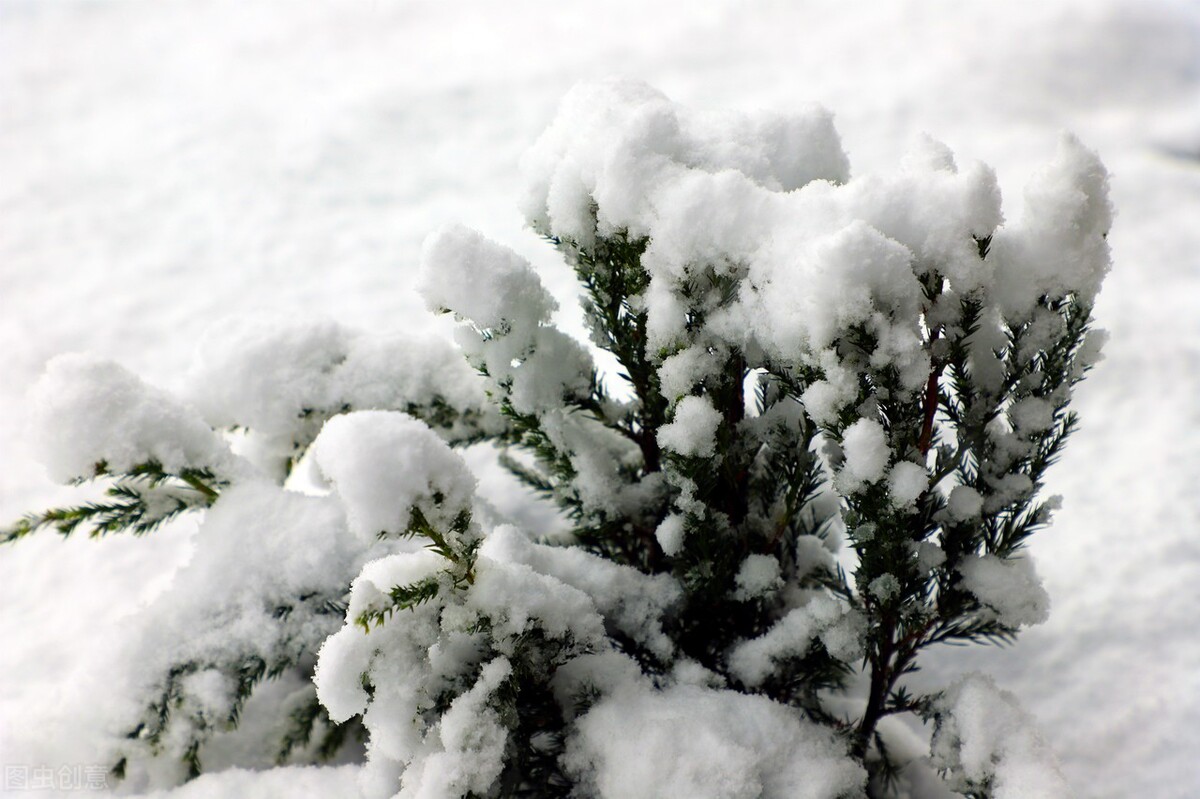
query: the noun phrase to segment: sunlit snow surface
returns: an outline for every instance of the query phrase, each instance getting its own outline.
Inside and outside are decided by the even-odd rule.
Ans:
[[[1083,424],[1049,482],[1066,500],[1053,529],[1036,537],[1031,548],[1051,600],[1050,619],[1009,649],[948,650],[926,659],[919,683],[941,687],[969,668],[987,670],[1037,718],[1080,796],[1189,798],[1200,793],[1200,489],[1200,41],[1200,2],[1180,0],[1052,0],[973,4],[950,0],[899,2],[437,2],[349,3],[0,0],[0,492],[0,518],[6,520],[64,497],[32,460],[22,434],[28,409],[23,393],[54,353],[85,350],[118,360],[151,382],[173,389],[183,382],[200,334],[221,316],[260,311],[327,317],[362,328],[440,331],[414,290],[421,241],[444,223],[463,222],[511,246],[543,269],[570,328],[580,332],[568,269],[520,223],[517,158],[549,122],[560,98],[576,81],[618,73],[647,80],[681,103],[703,108],[788,110],[815,100],[832,110],[855,174],[890,168],[922,131],[997,169],[1010,217],[1018,214],[1021,186],[1067,128],[1099,153],[1111,173],[1117,220],[1110,237],[1115,265],[1097,305],[1098,322],[1112,333],[1105,360],[1077,393]],[[46,533],[0,552],[0,765],[90,765],[86,733],[110,716],[118,648],[140,606],[162,589],[188,550],[189,527],[177,525],[143,540],[67,541]],[[233,773],[204,778],[176,795],[343,795],[353,787],[352,768],[333,772]]]

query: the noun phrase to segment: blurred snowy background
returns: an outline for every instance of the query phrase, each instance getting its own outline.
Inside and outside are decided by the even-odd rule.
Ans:
[[[548,122],[561,95],[580,79],[620,74],[648,80],[676,100],[694,106],[784,110],[815,100],[833,111],[855,174],[889,168],[921,131],[947,142],[962,163],[977,158],[997,169],[1011,217],[1020,212],[1019,189],[1035,166],[1052,155],[1058,131],[1068,128],[1099,153],[1110,170],[1118,219],[1110,238],[1115,264],[1095,313],[1112,335],[1104,361],[1077,395],[1083,426],[1049,481],[1066,501],[1054,527],[1034,539],[1033,551],[1053,602],[1052,619],[1006,650],[947,650],[928,660],[919,680],[934,685],[969,667],[989,671],[1036,715],[1082,797],[1200,797],[1200,156],[1200,3],[1196,0],[1013,0],[1009,2],[778,0],[552,2],[548,0],[356,2],[257,0],[0,0],[0,519],[6,521],[65,496],[46,479],[24,440],[25,391],[51,355],[84,350],[117,359],[151,381],[172,388],[181,380],[198,334],[225,315],[266,311],[333,318],[367,328],[436,329],[411,287],[422,237],[445,221],[464,221],[543,265],[570,321],[576,314],[571,275],[523,225],[515,207],[518,157]],[[62,541],[49,532],[0,551],[0,764],[59,765],[88,762],[85,729],[94,722],[122,634],[188,553],[190,528],[178,526],[143,540]]]

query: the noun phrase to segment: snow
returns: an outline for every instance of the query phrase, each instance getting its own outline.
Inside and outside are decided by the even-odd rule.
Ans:
[[[187,785],[171,791],[158,791],[145,794],[146,799],[205,799],[216,796],[236,796],[245,799],[276,799],[282,796],[329,796],[352,797],[360,795],[357,782],[359,767],[352,765],[334,767],[290,766],[264,771],[234,768],[219,772],[207,773]]]
[[[671,422],[661,427],[658,432],[658,442],[662,448],[684,456],[711,456],[716,448],[716,432],[722,420],[721,414],[714,408],[710,399],[706,397],[685,396],[676,404]]]
[[[598,646],[603,638],[603,621],[587,594],[551,576],[539,574],[525,564],[506,564],[502,567],[481,569],[469,594],[468,604],[477,614],[490,616],[500,636],[515,638],[537,627],[556,637],[572,637],[581,644]]]
[[[63,355],[52,360],[29,396],[35,410],[34,422],[41,458],[52,478],[61,482],[94,475],[97,465],[103,462],[110,473],[122,473],[154,460],[167,472],[177,474],[186,469],[211,469],[218,474],[231,468],[233,459],[224,444],[196,413],[164,391],[148,385],[117,363],[83,355]]]
[[[852,493],[865,483],[872,483],[882,479],[887,468],[890,451],[887,442],[886,435],[880,423],[872,419],[858,419],[844,431],[842,443],[844,461],[837,476],[839,487],[847,493]]]
[[[399,799],[456,799],[465,795],[485,793],[503,770],[505,746],[508,734],[496,711],[487,705],[489,698],[511,674],[512,668],[507,658],[499,657],[484,665],[476,684],[469,690],[456,698],[441,718],[436,731],[441,748],[413,761],[403,774]]]
[[[926,575],[934,568],[943,564],[946,559],[946,552],[939,546],[927,540],[913,545],[917,559],[918,569],[922,575]]]
[[[846,661],[854,661],[862,655],[862,618],[847,605],[832,597],[819,595],[803,606],[792,610],[759,638],[737,644],[729,654],[729,669],[745,684],[752,687],[760,685],[770,676],[776,664],[789,658],[803,656],[818,639],[833,656]]]
[[[481,553],[507,562],[528,565],[540,574],[548,575],[587,594],[607,622],[614,625],[632,639],[648,646],[654,652],[664,658],[670,656],[673,646],[661,628],[661,620],[666,611],[678,602],[682,594],[680,587],[670,575],[646,575],[633,568],[597,558],[577,549],[550,546],[531,542],[525,534],[512,525],[502,525],[490,531]]]
[[[195,538],[196,550],[188,564],[178,573],[170,591],[188,592],[192,595],[179,603],[207,607],[222,599],[252,605],[261,601],[261,590],[284,599],[317,590],[337,590],[341,581],[356,572],[366,548],[346,533],[343,513],[330,498],[301,495],[264,482],[239,484],[224,491],[218,503],[206,513]],[[209,596],[214,584],[226,587],[224,598]],[[273,608],[256,610],[265,613]]]
[[[410,585],[438,575],[447,565],[442,555],[423,549],[413,552],[404,552],[374,560],[366,564],[353,581],[346,616],[348,620],[353,620],[372,610],[383,610],[391,604],[388,594],[393,587]],[[363,707],[359,707],[348,713],[339,712],[337,718],[341,720],[361,711]],[[359,696],[361,692],[356,690],[354,695]]]
[[[360,410],[403,410],[410,405],[427,407],[440,399],[453,409],[483,413],[490,405],[485,401],[481,382],[461,357],[461,353],[441,336],[385,333],[376,335],[361,335],[352,340],[345,358],[336,368],[326,408],[348,404]]]
[[[844,181],[849,167],[827,110],[812,105],[788,115],[778,113],[752,118],[729,112],[683,114],[661,93],[637,81],[610,79],[577,86],[562,99],[556,119],[521,160],[526,186],[523,210],[534,228],[588,245],[593,234],[593,201],[601,207],[600,233],[626,230],[636,238],[649,232],[649,216],[680,208],[681,197],[659,205],[651,188],[677,165],[735,182],[742,174],[761,186],[778,191],[790,191],[818,179]],[[731,235],[743,227],[714,205],[708,210],[687,206],[687,213],[707,213]]]
[[[962,587],[976,596],[998,621],[1012,627],[1040,624],[1048,619],[1050,611],[1050,599],[1034,569],[1033,562],[1027,558],[1000,559],[992,554],[968,558],[959,565]]]
[[[605,620],[666,658],[672,646],[660,627],[663,611],[678,599],[680,591],[669,576],[652,577],[585,552],[532,543],[513,526],[500,526],[481,544],[469,579],[451,579],[461,565],[429,550],[394,553],[366,564],[352,585],[345,625],[322,643],[314,678],[318,695],[335,721],[360,713],[371,735],[363,778],[367,794],[410,796],[449,797],[485,792],[502,769],[508,731],[490,698],[512,672],[513,664],[530,636],[561,642],[563,661],[592,652],[616,654],[605,635]],[[368,631],[356,622],[364,613],[389,609],[392,589],[432,579],[438,582],[436,596],[390,616]],[[440,694],[460,686],[446,712],[433,713]],[[489,651],[496,655],[485,663],[480,662]]]
[[[947,145],[919,136],[897,170],[851,178],[826,156],[842,146],[832,126],[813,133],[818,148],[792,155],[811,160],[803,182],[788,186],[728,154],[755,150],[760,143],[738,137],[756,131],[755,117],[734,115],[717,126],[702,112],[671,104],[655,90],[633,81],[611,80],[580,85],[565,98],[553,123],[527,156],[527,223],[542,234],[589,245],[591,235],[623,234],[649,240],[642,260],[651,278],[642,298],[651,349],[669,355],[663,388],[671,399],[703,373],[703,360],[693,342],[706,345],[705,332],[748,353],[764,352],[777,363],[808,367],[819,364],[827,375],[804,396],[817,420],[828,424],[848,400],[864,366],[837,344],[853,329],[872,338],[866,363],[876,369],[895,368],[903,391],[915,394],[927,378],[931,364],[923,345],[920,316],[930,303],[921,280],[933,273],[944,279],[947,299],[931,310],[953,323],[954,297],[977,296],[994,324],[972,340],[981,375],[996,346],[985,347],[986,334],[1035,317],[1035,300],[1073,295],[1090,305],[1110,264],[1107,235],[1111,220],[1108,177],[1097,156],[1068,135],[1062,139],[1057,154],[1027,185],[1026,217],[1007,225],[1000,210],[1001,193],[995,171],[975,161],[960,169]],[[707,297],[689,298],[690,287],[706,278],[714,287]],[[1071,267],[1057,270],[1054,253],[1069,253]],[[995,241],[997,257],[985,260],[981,243]],[[734,281],[737,290],[726,296],[718,287],[722,278]],[[788,172],[795,163],[769,147],[757,148],[783,158]]]
[[[1014,278],[1002,281],[1001,306],[1007,315],[1020,317],[1028,314],[1040,295],[1059,297],[1069,292],[1076,292],[1084,303],[1092,302],[1109,267],[1109,248],[1106,237],[1112,225],[1113,212],[1108,197],[1108,174],[1095,153],[1087,149],[1071,134],[1062,134],[1054,161],[1037,172],[1026,188],[1024,213],[1019,225],[1005,227],[993,241],[989,258],[994,258],[997,272],[1012,273]]]
[[[321,378],[330,373],[345,359],[351,332],[333,321],[309,322],[262,318],[241,318],[222,321],[210,327],[200,339],[191,373],[189,393],[210,424],[219,427],[243,426],[269,434],[290,434],[300,423],[304,411],[327,407],[326,387]]]
[[[427,405],[441,397],[453,408],[483,407],[481,386],[444,338],[400,333],[365,333],[329,320],[297,320],[279,316],[250,316],[225,319],[207,329],[199,342],[186,393],[203,412],[208,423],[218,427],[243,426],[263,433],[293,435],[307,413],[336,410],[347,404],[358,409],[403,409],[405,404]]]
[[[359,411],[336,416],[325,424],[313,445],[315,464],[329,481],[345,506],[352,531],[366,541],[388,534],[404,535],[410,526],[413,506],[418,507],[432,527],[453,540],[455,534],[451,531],[456,515],[471,508],[477,481],[463,460],[423,422],[401,413],[388,411]]]
[[[452,225],[430,235],[423,248],[422,257],[423,276],[421,290],[431,311],[451,310],[483,329],[502,330],[512,327],[526,328],[548,320],[556,305],[527,260],[512,250],[489,241],[479,233],[459,225]]]
[[[735,596],[739,599],[748,600],[762,596],[783,586],[779,561],[772,555],[750,554],[742,563],[735,578],[737,589]]]
[[[445,338],[390,332],[368,334],[330,320],[297,320],[278,315],[258,315],[221,320],[206,330],[199,341],[184,392],[214,427],[244,430],[245,437],[238,450],[270,471],[279,471],[280,463],[304,451],[329,416],[344,409],[409,410],[434,408],[439,403],[457,412],[477,417],[476,424],[487,427],[495,423],[488,418],[482,382]],[[443,432],[450,437],[470,435],[470,425],[454,419]]]
[[[860,790],[865,774],[839,751],[841,746],[828,731],[798,718],[783,707],[764,698],[683,683],[661,691],[634,683],[595,704],[577,723],[578,732],[568,743],[568,767],[602,799],[689,799],[700,796],[716,799],[831,799]]]
[[[886,603],[899,595],[901,588],[900,582],[896,576],[889,573],[885,573],[870,581],[867,587],[867,591],[877,599],[880,603]]]
[[[299,595],[317,602],[340,598],[344,585],[379,548],[365,547],[346,531],[342,511],[332,499],[288,492],[267,481],[244,481],[225,490],[195,531],[193,552],[160,595],[139,610],[138,623],[114,643],[115,665],[126,674],[109,685],[110,720],[92,744],[128,756],[127,781],[135,789],[176,780],[177,757],[193,727],[188,713],[174,713],[167,737],[169,757],[152,759],[124,736],[154,712],[146,706],[161,693],[169,671],[184,663],[202,667],[180,682],[178,697],[185,707],[211,724],[229,716],[233,694],[229,669],[252,655],[295,662],[315,654],[324,638],[338,629],[337,615],[279,614],[276,609],[294,604]]]
[[[831,111],[856,174],[887,172],[910,151],[913,170],[945,167],[937,147],[909,145],[924,130],[948,144],[965,176],[974,158],[994,166],[1009,221],[1029,252],[1068,230],[1037,230],[1038,213],[1020,212],[1023,178],[1037,172],[1065,127],[1107,164],[1116,215],[1109,238],[1115,264],[1097,301],[1098,321],[1111,332],[1104,362],[1083,385],[1076,404],[1084,423],[1048,479],[1065,508],[1029,546],[1055,607],[1049,619],[1008,649],[938,652],[916,676],[939,688],[964,669],[985,668],[1037,717],[1071,784],[1085,797],[1194,795],[1199,641],[1190,615],[1197,598],[1197,445],[1197,229],[1197,7],[1186,0],[1059,0],[986,6],[935,0],[920,4],[611,3],[599,17],[585,4],[364,5],[202,2],[159,5],[123,0],[80,4],[3,0],[0,150],[4,316],[0,321],[0,449],[9,456],[0,480],[2,518],[65,500],[39,472],[22,432],[31,407],[23,395],[54,353],[85,350],[120,361],[157,386],[181,383],[195,343],[216,317],[274,310],[294,319],[327,317],[355,327],[441,334],[412,289],[422,240],[445,223],[459,219],[503,241],[537,265],[569,324],[574,303],[566,271],[513,212],[520,154],[544,129],[564,93],[579,80],[624,70],[698,110],[729,108],[820,119],[804,110],[813,99]],[[0,554],[0,662],[11,677],[1,689],[0,761],[51,764],[93,762],[87,730],[104,717],[125,669],[113,651],[113,630],[144,625],[138,609],[164,590],[194,545],[195,530],[184,525],[147,537],[99,542],[34,537]],[[362,768],[211,774],[179,790],[180,795],[351,795]],[[1064,174],[1098,181],[1084,153],[1069,145],[1064,159],[1035,182],[1033,202],[1075,207],[1080,225],[1098,225],[1104,209],[1059,189]],[[791,160],[781,150],[699,155],[709,163],[734,163],[784,187],[807,180],[800,161],[837,166],[834,150]],[[834,419],[850,389],[833,381],[805,395],[808,410]],[[649,296],[666,342],[675,334],[669,285]],[[977,175],[971,209],[986,209],[988,181]],[[974,516],[969,494],[951,494],[961,519]],[[558,191],[578,202],[584,191],[565,182]],[[1031,261],[1037,281],[1052,278],[1044,262]],[[760,131],[741,140],[787,142]],[[1027,292],[1013,291],[1012,308],[1028,304]]]
[[[686,532],[685,519],[677,514],[668,514],[655,530],[655,537],[665,554],[672,556],[681,551]]]
[[[1027,713],[1022,710],[1012,694],[998,689],[990,677],[970,673],[948,688],[937,703],[937,711],[944,714],[933,741],[933,763],[937,768],[948,770],[952,787],[961,789],[989,785],[995,799],[1069,799],[1074,793],[1062,775],[1056,759]]]
[[[1021,400],[1010,408],[1009,412],[1015,429],[1019,433],[1034,433],[1049,429],[1053,424],[1054,420],[1053,405],[1046,400],[1036,397],[1029,397]]]
[[[660,391],[665,398],[673,402],[690,393],[694,386],[706,379],[715,376],[714,371],[719,365],[705,347],[694,346],[682,350],[664,359],[659,368]]]
[[[538,416],[558,408],[564,396],[587,396],[592,359],[579,341],[546,324],[556,304],[526,258],[464,226],[454,225],[432,234],[426,241],[421,256],[421,291],[430,310],[437,312],[453,311],[456,318],[470,326],[459,329],[457,339],[471,363],[488,377],[495,396],[505,395],[517,413]]]
[[[511,380],[511,401],[514,409],[520,413],[539,415],[544,411],[558,406],[563,396],[586,396],[589,388],[587,377],[590,373],[591,359],[578,341],[555,329],[542,327],[537,329],[526,346],[534,355],[526,357],[528,351],[516,349],[519,338],[505,336],[484,346],[487,353],[484,363],[495,380]]]
[[[899,508],[912,507],[915,502],[928,487],[929,477],[923,465],[907,461],[894,464],[888,475],[888,483],[889,495],[894,506]]]
[[[958,521],[965,521],[977,517],[981,512],[983,505],[983,499],[977,490],[968,486],[956,486],[949,493],[947,508],[952,518]]]
[[[655,492],[660,482],[653,478],[632,485],[622,474],[622,468],[640,462],[641,453],[636,444],[623,436],[615,436],[597,421],[583,414],[567,412],[560,407],[549,411],[541,417],[542,426],[553,444],[567,455],[576,473],[575,487],[584,506],[608,513],[634,512],[643,505],[644,500]],[[549,384],[552,393],[562,385],[556,380]],[[536,377],[536,373],[528,373],[531,383]],[[520,399],[514,395],[514,407],[520,403]]]

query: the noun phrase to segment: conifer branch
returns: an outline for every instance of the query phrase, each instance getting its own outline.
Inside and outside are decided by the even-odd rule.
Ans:
[[[0,544],[10,543],[45,528],[51,528],[66,538],[81,527],[88,530],[89,537],[96,538],[112,533],[128,531],[135,535],[145,535],[184,513],[209,507],[216,501],[225,482],[206,469],[183,469],[177,474],[165,472],[159,462],[147,461],[121,473],[111,474],[106,463],[96,464],[93,479],[109,478],[114,482],[104,491],[107,499],[28,514],[9,527],[0,530]]]

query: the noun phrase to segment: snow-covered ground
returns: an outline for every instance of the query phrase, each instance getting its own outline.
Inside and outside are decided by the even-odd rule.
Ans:
[[[996,167],[1011,214],[1029,172],[1048,157],[1064,127],[1098,151],[1110,170],[1117,221],[1110,238],[1115,264],[1095,313],[1111,334],[1106,359],[1077,394],[1083,426],[1049,481],[1066,507],[1032,547],[1053,603],[1051,619],[1005,650],[949,650],[928,661],[919,679],[940,685],[965,668],[988,670],[1036,715],[1082,797],[1188,798],[1200,793],[1200,399],[1200,2],[1193,0],[1019,0],[985,5],[958,0],[639,2],[295,2],[230,0],[0,0],[0,487],[0,520],[64,497],[40,471],[24,442],[25,390],[53,354],[80,349],[115,358],[160,386],[179,384],[199,333],[222,316],[264,311],[331,318],[368,328],[437,329],[411,287],[425,234],[447,221],[462,221],[526,254],[543,268],[570,316],[571,275],[520,221],[517,158],[547,124],[561,95],[577,80],[619,74],[641,78],[692,106],[787,109],[815,100],[833,110],[855,173],[888,168],[922,130],[946,142],[962,161],[979,159]],[[100,720],[123,626],[188,553],[188,528],[176,527],[145,539],[61,540],[47,533],[0,551],[0,764],[34,768],[89,765],[86,730]],[[353,769],[202,779],[177,796],[338,794],[352,784]]]

